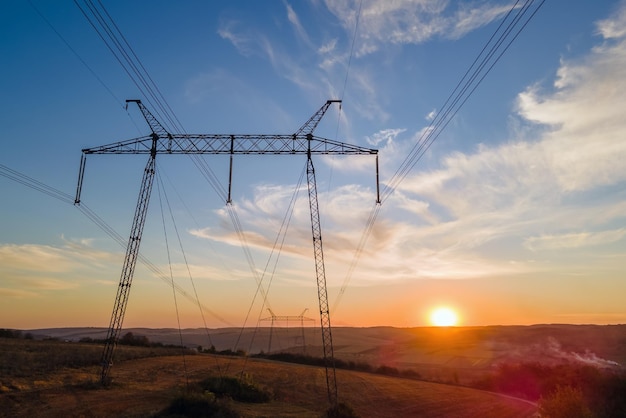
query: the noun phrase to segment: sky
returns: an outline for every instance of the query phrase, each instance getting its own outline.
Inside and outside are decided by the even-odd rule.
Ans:
[[[370,0],[104,2],[105,7],[186,133],[292,134],[329,99],[343,99],[342,106],[331,105],[315,133],[320,137],[379,150],[380,187],[390,192],[376,210],[375,159],[370,156],[314,156],[321,217],[328,294],[332,326],[430,326],[429,313],[444,305],[455,311],[462,326],[556,323],[626,324],[626,168],[626,1],[546,1],[408,173],[389,190],[394,175],[444,108],[447,99],[513,5],[512,1]],[[254,326],[270,315],[319,317],[306,178],[300,183],[306,156],[236,155],[233,166],[232,203],[246,243],[239,238],[225,202],[187,156],[157,155],[157,171],[140,252],[161,274],[138,262],[124,322],[125,327],[197,327]],[[74,196],[82,149],[149,135],[149,128],[136,106],[125,107],[125,99],[148,100],[77,7],[85,2],[0,1],[0,111],[3,123],[0,164]],[[0,327],[24,329],[55,327],[108,326],[125,250],[75,206],[2,176],[0,180]],[[147,155],[88,155],[81,201],[123,237],[128,238]],[[228,187],[228,156],[203,156],[221,186]],[[376,220],[369,234],[363,236],[369,216],[377,210]],[[352,268],[359,241],[368,238]],[[284,235],[279,234],[284,219],[290,219]]]

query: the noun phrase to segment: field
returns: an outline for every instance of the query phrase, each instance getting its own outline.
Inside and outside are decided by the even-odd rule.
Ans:
[[[240,376],[243,372],[247,379],[271,394],[271,402],[252,404],[229,401],[230,406],[242,417],[320,417],[328,407],[324,369],[315,367],[275,362],[260,359],[194,354],[181,355],[180,351],[173,353],[164,349],[121,347],[111,374],[114,382],[105,389],[97,385],[99,346],[69,342],[2,339],[0,345],[2,356],[0,360],[0,415],[13,417],[26,416],[50,417],[73,416],[99,417],[112,416],[139,417],[154,416],[165,410],[185,389],[210,376]],[[337,374],[340,401],[349,405],[361,417],[495,417],[502,418],[533,417],[537,408],[533,403],[492,393],[461,387],[338,369]]]
[[[338,327],[333,328],[334,351],[337,358],[347,361],[368,363],[374,367],[384,366],[416,371],[426,380],[448,383],[470,384],[503,363],[520,362],[538,362],[549,365],[569,362],[607,367],[626,365],[626,325],[599,326],[595,325],[555,325],[433,328],[429,327],[411,328],[378,327],[360,328]],[[321,337],[317,328],[300,328],[295,326],[290,328],[274,328],[271,346],[269,346],[269,328],[247,329],[223,328],[210,330],[211,341],[207,341],[207,329],[182,329],[184,344],[189,347],[202,346],[206,348],[213,344],[218,350],[237,348],[252,354],[262,351],[287,351],[295,353],[305,352],[317,356],[323,355],[320,345]],[[56,329],[32,330],[33,334],[50,336],[63,340],[78,341],[82,338],[105,338],[106,328],[63,328]],[[173,344],[179,344],[178,330],[137,328],[127,330],[145,336],[151,341]]]

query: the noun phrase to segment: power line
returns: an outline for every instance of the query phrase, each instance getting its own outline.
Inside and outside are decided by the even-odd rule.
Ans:
[[[162,120],[170,123],[169,131],[176,131],[181,130],[181,125],[171,110],[166,100],[146,70],[143,64],[100,1],[98,3],[102,11],[90,0],[84,0],[84,5],[79,4],[79,0],[74,0],[75,4],[120,65],[130,79],[151,105]]]
[[[10,168],[4,164],[0,164],[0,175],[32,189],[56,199],[64,203],[74,206],[74,198],[68,194],[22,173]],[[82,202],[78,207],[79,211],[123,248],[127,246],[127,241],[113,228],[96,213]],[[222,323],[230,327],[235,326],[219,315],[206,307],[190,295],[182,288],[176,284],[175,287],[177,292],[195,304],[201,310],[208,313]],[[171,285],[168,277],[155,265],[148,259],[140,253],[137,258],[157,277],[169,285]]]
[[[186,381],[187,390],[189,386],[189,381],[185,355],[185,351],[180,320],[180,316],[176,294],[175,282],[172,267],[171,255],[169,247],[168,237],[164,214],[162,192],[165,196],[165,199],[167,199],[160,177],[158,177],[157,185],[162,223],[167,256],[172,290],[175,308],[180,344],[183,363],[183,368]],[[168,207],[170,210],[170,215],[172,215],[171,208],[168,201]],[[156,172],[156,165],[155,170]]]
[[[341,100],[343,101],[348,79],[351,63],[353,55],[356,38],[357,38],[359,22],[360,18],[363,0],[360,0],[358,9],[355,20],[355,25],[352,40],[349,57],[347,65],[345,77],[341,96]]]
[[[79,60],[104,88],[113,98],[122,108],[124,106],[122,102],[104,82],[97,74],[78,53],[67,41],[53,25],[33,3],[31,0],[28,0],[30,5],[35,11],[50,28],[75,56]]]
[[[382,192],[382,201],[387,200],[421,158],[469,98],[517,37],[540,8],[546,0],[542,0],[529,16],[524,17],[530,9],[535,0],[528,0],[518,9],[519,0],[514,4],[504,20],[510,19],[506,27],[501,31],[503,26],[501,23],[474,61],[459,83],[445,101],[441,111],[436,116],[422,134],[406,158],[384,188]],[[478,65],[475,64],[490,44],[492,44],[488,51],[480,61]],[[520,28],[511,36],[516,26]],[[500,33],[495,42],[493,41],[499,31]],[[459,84],[463,85],[459,90]],[[516,9],[516,14],[512,13]],[[468,73],[472,74],[467,77]]]
[[[496,29],[456,86],[446,99],[440,111],[421,135],[399,167],[383,188],[381,195],[381,203],[387,200],[411,171],[473,93],[530,21],[544,4],[546,0],[541,0],[537,6],[529,13],[535,0],[526,0],[522,6],[518,7],[519,0],[517,0]],[[380,205],[376,204],[371,210],[353,258],[337,298],[332,309],[336,309],[349,283],[380,212]]]

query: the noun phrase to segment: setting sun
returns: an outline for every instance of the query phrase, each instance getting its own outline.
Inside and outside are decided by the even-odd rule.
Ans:
[[[430,321],[432,325],[441,327],[446,326],[455,326],[458,322],[458,318],[456,313],[452,309],[445,307],[441,307],[436,309],[431,313],[430,317]]]

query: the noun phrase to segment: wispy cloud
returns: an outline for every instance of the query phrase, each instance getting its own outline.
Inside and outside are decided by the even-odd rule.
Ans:
[[[252,49],[250,48],[251,38],[239,29],[240,23],[239,21],[227,19],[222,19],[217,32],[222,38],[231,42],[236,49],[243,55],[247,56],[252,53]]]
[[[536,250],[553,249],[566,258],[569,250],[587,249],[577,263],[586,263],[585,256],[597,257],[592,251],[604,245],[613,245],[614,253],[623,252],[624,229],[615,226],[623,223],[626,198],[622,192],[626,176],[623,163],[626,158],[626,124],[622,109],[626,108],[626,42],[614,28],[625,26],[622,13],[598,24],[606,38],[587,55],[577,60],[563,60],[550,88],[533,85],[519,94],[516,107],[520,127],[497,145],[479,145],[472,153],[453,152],[444,157],[437,168],[408,176],[385,205],[401,210],[395,214],[387,213],[384,207],[360,262],[358,282],[423,278],[467,278],[524,274],[547,270],[548,266],[532,259]],[[344,185],[321,193],[320,201],[324,203],[324,225],[329,265],[341,271],[356,246],[371,206],[371,192],[362,186]],[[243,205],[247,219],[263,220],[252,227],[251,241],[259,248],[269,248],[276,225],[265,220],[281,218],[289,193],[281,187],[266,187]],[[400,129],[385,129],[372,134],[367,139],[400,159],[411,144],[406,139],[415,137]],[[294,255],[309,253],[305,227],[290,250]],[[294,222],[307,223],[308,207],[299,204]],[[614,188],[617,192],[598,201],[592,199],[598,189]],[[370,12],[378,7],[384,15],[387,2],[363,4]],[[441,13],[434,3],[422,2],[419,7],[432,6],[432,14]],[[550,265],[549,269],[567,269],[573,267]],[[604,260],[616,264],[619,256]],[[409,3],[397,2],[397,8]],[[492,17],[502,13],[494,9]]]
[[[91,277],[97,276],[101,270],[111,263],[119,261],[117,254],[111,253],[94,248],[90,240],[64,240],[63,245],[59,246],[32,244],[8,244],[0,245],[0,285],[5,295],[13,295],[21,297],[34,296],[43,291],[74,289],[81,285],[76,279],[76,274],[80,272],[91,272]],[[89,283],[95,282],[90,279]]]
[[[437,37],[447,39],[459,39],[468,33],[504,16],[510,9],[510,5],[497,5],[481,2],[443,2],[439,0],[427,0],[413,1],[409,0],[393,1],[387,1],[363,0],[359,22],[358,45],[357,55],[362,56],[378,51],[384,44],[419,44]],[[356,22],[356,12],[358,8],[358,1],[354,0],[334,1],[327,0],[326,4],[328,8],[340,21],[349,33],[353,33]]]
[[[295,31],[299,38],[309,46],[309,48],[313,48],[313,44],[301,22],[297,14],[289,3],[285,2],[285,4],[287,11],[287,16],[288,20],[292,25]]]
[[[474,153],[452,153],[442,160],[440,169],[414,174],[400,186],[402,206],[406,208],[415,207],[414,213],[429,223],[441,218],[439,223],[414,231],[416,239],[427,239],[431,243],[458,251],[475,251],[492,241],[502,242],[501,250],[510,245],[533,250],[550,249],[563,251],[620,242],[624,236],[624,230],[609,228],[625,216],[617,209],[625,207],[624,195],[618,192],[600,202],[590,199],[596,190],[610,188],[622,189],[626,178],[623,162],[626,158],[626,143],[623,139],[626,126],[622,109],[626,107],[626,79],[623,72],[626,67],[626,44],[623,38],[615,38],[616,31],[609,31],[612,37],[592,50],[590,54],[575,62],[563,60],[552,89],[543,90],[535,84],[519,95],[517,110],[526,128],[502,144],[495,146],[479,146]],[[623,26],[623,14],[618,14],[617,18],[601,22],[604,28]]]
[[[626,236],[626,229],[622,228],[621,229],[593,232],[584,232],[555,235],[544,235],[536,237],[530,237],[525,240],[524,245],[532,251],[543,250],[554,250],[595,246],[601,245],[609,243],[613,243],[622,239]]]
[[[366,137],[366,141],[373,146],[378,146],[382,144],[388,147],[394,142],[398,135],[406,131],[406,129],[384,129],[370,136]]]

